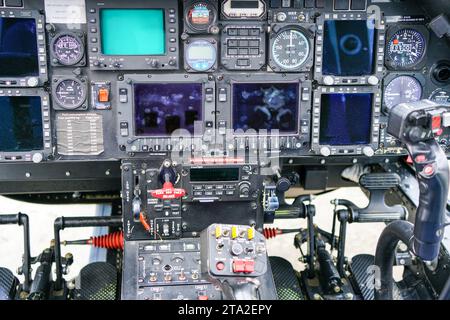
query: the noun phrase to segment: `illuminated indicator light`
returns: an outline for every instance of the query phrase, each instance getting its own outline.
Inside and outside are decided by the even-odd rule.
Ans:
[[[222,234],[222,231],[220,226],[216,226],[215,231],[215,236],[216,238],[220,238]]]
[[[209,298],[209,297],[205,295],[200,295],[202,296],[198,296],[198,300],[208,300]]]
[[[238,231],[236,226],[233,226],[231,232],[231,238],[233,239],[237,238],[238,235]]]
[[[109,90],[105,89],[100,89],[98,93],[98,98],[99,102],[109,102]]]
[[[254,229],[252,228],[250,228],[247,230],[247,234],[248,240],[252,240],[254,237]]]
[[[394,39],[393,42],[393,44],[397,45],[398,43],[399,45],[399,40],[398,39]]]

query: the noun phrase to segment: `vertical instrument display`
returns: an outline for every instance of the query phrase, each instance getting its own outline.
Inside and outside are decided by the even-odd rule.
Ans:
[[[298,134],[299,102],[299,85],[296,83],[235,83],[232,88],[233,94],[233,130],[255,130],[256,134],[260,130],[278,130],[283,134]]]
[[[47,61],[44,22],[44,16],[37,11],[24,11],[11,9],[0,11],[0,87],[36,87],[45,83],[48,79],[47,68]]]

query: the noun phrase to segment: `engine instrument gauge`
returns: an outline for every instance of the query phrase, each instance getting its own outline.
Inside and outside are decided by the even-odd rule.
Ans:
[[[65,78],[67,79],[62,79],[57,82],[56,83],[53,89],[53,94],[55,98],[56,103],[62,108],[68,110],[72,110],[80,108],[86,100],[86,96],[87,92],[86,85],[80,80],[76,78]]]
[[[437,89],[431,94],[429,98],[430,100],[442,105],[446,106],[450,106],[450,90],[446,89]]]
[[[420,82],[415,77],[403,75],[395,78],[389,82],[384,91],[384,103],[387,108],[391,108],[401,103],[405,103],[414,102],[420,100],[422,95],[422,86]]]
[[[60,34],[55,37],[52,43],[52,47],[54,59],[57,63],[68,66],[78,64],[82,59],[84,55],[84,48],[83,41],[79,37],[74,34]]]
[[[272,58],[276,65],[280,68],[288,71],[298,69],[305,63],[309,56],[310,52],[310,44],[308,39],[303,32],[296,29],[288,29],[279,32],[273,41],[271,50]]]
[[[211,4],[206,2],[199,1],[195,2],[188,7],[186,11],[186,22],[192,31],[197,32],[202,32],[207,31],[213,25],[214,25],[217,19],[217,11]]]
[[[187,45],[185,52],[185,59],[187,66],[190,69],[197,72],[203,72],[207,71],[211,69],[215,66],[217,58],[217,50],[213,43],[207,40],[203,39],[199,39],[191,42]]]
[[[417,30],[409,28],[405,28],[394,33],[389,39],[387,47],[387,63],[393,68],[407,68],[414,67],[422,61],[425,55],[426,47],[426,42],[424,34],[423,34]]]

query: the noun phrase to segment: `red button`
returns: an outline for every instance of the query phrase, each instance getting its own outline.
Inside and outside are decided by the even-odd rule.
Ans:
[[[411,156],[408,155],[407,160],[406,158],[406,163],[409,164],[413,164],[413,162]]]
[[[441,121],[442,119],[440,115],[438,116],[433,116],[432,119],[432,127],[433,131],[434,131],[441,128]]]
[[[198,300],[208,300],[209,298],[209,297],[205,295],[200,295],[202,296],[198,296]]]
[[[426,156],[422,154],[418,155],[417,155],[415,159],[415,162],[418,163],[422,163],[426,161]]]
[[[236,273],[240,273],[245,272],[245,261],[241,260],[234,260],[233,263],[233,272]]]
[[[433,174],[434,173],[434,169],[432,165],[428,165],[424,167],[423,172],[425,175],[429,175],[428,176]]]
[[[225,266],[226,265],[222,262],[218,262],[216,265],[216,269],[219,271],[220,271],[224,270]]]
[[[106,89],[100,89],[98,93],[98,98],[99,102],[109,102],[109,91]]]
[[[248,260],[246,261],[245,262],[245,271],[243,272],[248,273],[253,273],[255,270],[255,262],[252,260]]]

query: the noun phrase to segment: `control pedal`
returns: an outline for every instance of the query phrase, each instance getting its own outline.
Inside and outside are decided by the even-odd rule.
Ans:
[[[375,256],[366,254],[361,254],[353,257],[349,266],[356,288],[361,293],[363,300],[374,300],[374,288],[375,284],[374,273],[370,271],[370,267],[374,266],[375,262]]]
[[[116,300],[118,293],[118,273],[116,268],[111,264],[104,262],[96,262],[88,265],[83,268],[76,280],[76,288],[74,291],[74,300]]]
[[[270,264],[271,266],[278,297],[281,300],[304,300],[304,297],[301,291],[298,279],[294,269],[291,263],[283,258],[274,256],[269,258]]]
[[[15,297],[16,291],[17,285],[18,287],[19,281],[18,280],[10,270],[5,268],[0,267],[0,300],[13,300]]]

